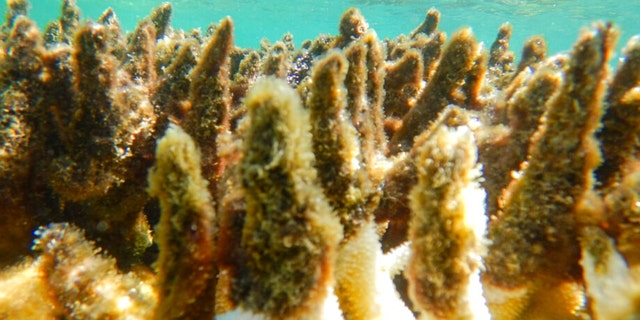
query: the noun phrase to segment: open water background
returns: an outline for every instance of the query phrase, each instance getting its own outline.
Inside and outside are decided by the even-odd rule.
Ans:
[[[511,22],[514,30],[511,45],[512,50],[519,52],[523,42],[530,36],[540,34],[545,35],[551,54],[570,49],[580,30],[597,20],[611,21],[621,29],[619,48],[632,36],[640,33],[640,0],[620,0],[614,1],[592,0],[452,0],[427,1],[423,0],[269,0],[176,0],[172,1],[152,0],[77,0],[84,19],[97,19],[108,6],[114,8],[125,30],[133,30],[138,20],[148,15],[152,8],[164,2],[171,2],[173,7],[172,25],[176,28],[186,29],[199,28],[205,29],[211,22],[216,22],[227,15],[232,17],[235,23],[235,41],[238,46],[257,48],[260,40],[266,38],[273,42],[279,39],[287,32],[293,33],[297,45],[306,39],[313,39],[320,33],[337,34],[337,26],[341,15],[348,7],[358,7],[380,38],[393,38],[401,34],[407,34],[422,22],[428,9],[434,7],[442,13],[440,28],[449,34],[464,26],[472,26],[475,35],[489,47],[495,38],[499,26],[504,22]],[[49,20],[56,19],[60,14],[61,0],[31,0],[31,9],[29,15],[42,29]],[[6,9],[6,4],[1,0],[2,14]]]

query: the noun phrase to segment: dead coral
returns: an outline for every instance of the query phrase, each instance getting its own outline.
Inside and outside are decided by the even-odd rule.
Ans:
[[[635,160],[638,148],[637,127],[640,120],[638,110],[640,106],[640,93],[637,88],[640,83],[640,42],[638,38],[632,38],[624,49],[624,58],[608,89],[606,100],[608,106],[602,120],[603,126],[597,135],[600,141],[604,160],[603,164],[596,170],[597,179],[602,182],[603,186],[611,186],[620,180],[620,174],[634,169],[625,169],[624,165],[631,165]]]
[[[349,237],[366,219],[370,212],[364,208],[367,200],[372,192],[370,182],[364,171],[359,169],[364,165],[355,129],[349,118],[346,108],[346,91],[343,84],[347,72],[346,67],[347,62],[341,54],[335,53],[329,55],[317,64],[313,72],[313,82],[310,95],[307,103],[310,111],[311,123],[312,147],[315,158],[315,164],[324,193],[345,228],[345,237]]]
[[[221,21],[202,53],[200,59],[189,75],[191,82],[189,94],[190,108],[185,120],[185,129],[194,139],[201,150],[204,158],[202,163],[204,178],[209,181],[209,190],[213,196],[217,196],[217,183],[223,167],[217,152],[218,136],[228,131],[229,121],[229,115],[231,99],[229,89],[230,84],[229,73],[229,55],[233,46],[233,22],[229,17]]]

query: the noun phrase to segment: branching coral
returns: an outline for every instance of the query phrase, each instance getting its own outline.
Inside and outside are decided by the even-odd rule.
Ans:
[[[85,239],[82,231],[67,224],[53,224],[36,230],[37,239],[33,248],[40,256],[35,260],[25,262],[21,265],[5,271],[0,282],[3,288],[0,296],[2,317],[21,319],[27,318],[38,319],[48,319],[69,317],[79,319],[151,319],[153,309],[157,303],[157,295],[154,287],[152,274],[146,270],[134,271],[124,274],[117,270],[114,259],[96,249],[93,243]],[[16,300],[16,292],[20,293]]]
[[[450,113],[457,112],[447,110],[431,129],[416,139],[417,156],[414,161],[417,168],[418,181],[409,194],[412,213],[409,226],[409,239],[411,243],[411,255],[407,272],[409,283],[409,294],[416,307],[426,319],[488,319],[489,315],[482,297],[479,273],[481,265],[482,241],[486,228],[486,217],[482,209],[485,196],[477,180],[480,175],[477,164],[477,151],[471,130],[463,123],[452,123]]]
[[[333,269],[337,245],[342,237],[342,228],[318,185],[316,170],[310,166],[313,160],[311,137],[309,133],[309,117],[294,91],[283,82],[267,78],[254,86],[246,100],[248,128],[244,137],[243,158],[239,167],[246,198],[246,213],[240,245],[246,254],[246,273],[237,279],[242,306],[257,313],[263,313],[274,318],[318,317],[319,309],[333,279]]]
[[[161,210],[161,217],[156,230],[158,244],[160,252],[156,265],[158,286],[163,289],[158,291],[158,307],[155,313],[155,319],[198,319],[212,317],[214,309],[217,267],[214,258],[216,253],[214,239],[215,230],[214,223],[214,211],[206,180],[202,177],[200,155],[193,139],[178,127],[170,126],[162,139],[158,141],[155,166],[149,170],[149,194],[159,199]],[[206,307],[193,307],[201,305]]]
[[[616,73],[610,74],[608,61],[618,33],[613,25],[600,23],[581,33],[572,51],[547,58],[545,39],[533,37],[526,41],[517,65],[509,46],[513,26],[502,24],[493,45],[487,51],[465,27],[449,38],[438,27],[440,12],[428,9],[423,23],[406,36],[380,40],[357,9],[348,9],[338,22],[337,35],[322,35],[297,47],[289,33],[277,42],[261,41],[259,50],[236,48],[232,20],[226,17],[203,32],[172,29],[170,4],[158,6],[130,34],[124,34],[114,11],[109,9],[95,22],[81,20],[75,1],[62,1],[61,17],[40,31],[27,15],[27,1],[9,0],[5,22],[0,29],[0,266],[0,318],[157,319],[200,319],[245,317],[263,319],[473,319],[623,319],[640,315],[640,296],[638,123],[640,47],[636,38],[629,40]]]

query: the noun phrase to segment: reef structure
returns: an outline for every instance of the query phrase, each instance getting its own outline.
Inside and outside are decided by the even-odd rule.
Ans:
[[[547,57],[545,40],[537,36],[527,39],[518,63],[509,48],[512,26],[503,24],[489,49],[477,41],[468,27],[448,36],[438,28],[441,13],[431,8],[420,27],[394,39],[379,39],[357,8],[348,9],[339,20],[337,35],[321,35],[296,47],[290,34],[275,42],[261,41],[259,50],[235,47],[233,19],[227,17],[203,31],[173,30],[170,4],[162,4],[141,21],[133,32],[124,33],[113,10],[107,9],[97,21],[80,21],[75,0],[63,0],[60,18],[40,30],[28,17],[27,0],[8,0],[6,18],[0,30],[0,249],[0,319],[630,319],[640,316],[640,168],[638,160],[640,109],[640,41],[634,37],[627,44],[613,73],[608,64],[619,33],[611,23],[597,23],[582,32],[569,52]]]

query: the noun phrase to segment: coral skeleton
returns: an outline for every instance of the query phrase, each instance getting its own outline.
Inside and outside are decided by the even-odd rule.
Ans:
[[[5,20],[0,29],[0,319],[486,319],[634,319],[640,317],[640,143],[640,39],[631,37],[617,66],[610,62],[619,32],[612,22],[594,22],[567,51],[549,57],[543,37],[530,37],[517,59],[509,46],[514,27],[503,23],[490,47],[479,42],[467,26],[448,36],[439,27],[441,12],[429,8],[421,25],[393,39],[379,39],[359,10],[351,7],[337,22],[336,35],[321,35],[296,46],[290,33],[273,43],[263,40],[255,50],[234,45],[234,20],[228,16],[204,30],[182,31],[171,26],[171,4],[159,5],[130,32],[123,32],[115,12],[109,8],[95,21],[82,21],[75,0],[62,0],[60,18],[39,29],[28,15],[28,0],[8,0]]]

